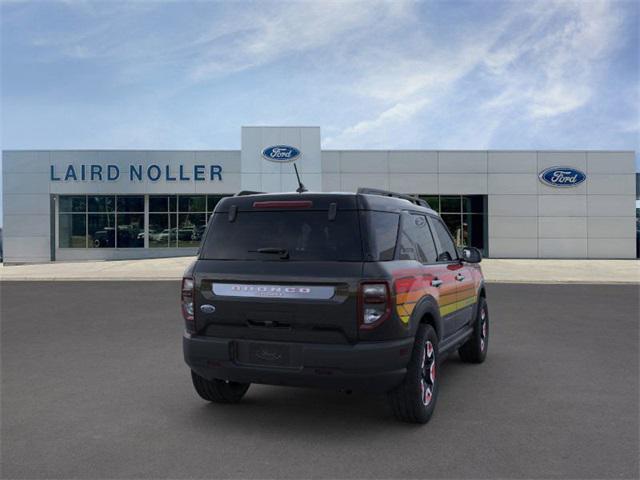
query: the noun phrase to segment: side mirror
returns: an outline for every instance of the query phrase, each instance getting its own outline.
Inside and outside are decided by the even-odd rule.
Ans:
[[[482,255],[479,249],[472,247],[462,247],[462,260],[468,263],[480,263],[482,259]]]

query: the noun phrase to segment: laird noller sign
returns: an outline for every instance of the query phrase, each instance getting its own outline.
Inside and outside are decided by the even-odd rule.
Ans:
[[[50,165],[50,180],[56,182],[70,182],[83,181],[96,182],[126,180],[131,182],[156,181],[164,180],[168,182],[213,181],[222,181],[222,165],[207,165],[202,164],[189,167],[183,165],[131,164],[124,168],[115,164],[85,164],[77,165],[69,164],[60,170],[54,165]]]

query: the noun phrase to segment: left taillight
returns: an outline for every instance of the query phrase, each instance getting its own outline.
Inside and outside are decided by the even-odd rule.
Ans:
[[[364,330],[376,327],[389,317],[391,309],[391,302],[389,286],[387,282],[372,282],[361,284],[359,292],[359,327]]]
[[[182,279],[181,294],[181,309],[185,324],[186,330],[189,332],[195,332],[194,309],[194,279],[186,277]]]

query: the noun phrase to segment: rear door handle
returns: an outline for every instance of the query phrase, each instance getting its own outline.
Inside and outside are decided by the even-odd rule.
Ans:
[[[465,276],[460,273],[458,273],[455,278],[458,281],[463,281],[465,278]]]
[[[434,287],[440,287],[443,283],[443,281],[439,279],[436,278],[431,281],[431,285]]]

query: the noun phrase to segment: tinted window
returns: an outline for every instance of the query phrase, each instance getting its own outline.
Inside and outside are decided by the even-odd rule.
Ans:
[[[155,196],[151,195],[149,198],[149,212],[168,212],[168,196]]]
[[[83,196],[59,196],[59,208],[60,212],[86,212],[86,198],[83,194]]]
[[[437,237],[440,243],[439,258],[440,261],[449,261],[457,259],[457,251],[449,233],[440,219],[431,218],[431,223],[434,233]]]
[[[421,220],[424,219],[424,223],[420,220],[419,232],[420,234],[420,239],[423,251],[428,263],[432,263],[436,262],[437,256],[437,251],[432,234],[431,229],[425,217],[419,216]]]
[[[397,237],[399,220],[399,216],[397,213],[385,212],[368,211],[362,213],[362,219],[364,227],[367,232],[365,239],[368,256],[367,260],[376,261],[388,261],[393,260],[394,256]]]
[[[178,229],[177,233],[178,241],[178,247],[198,247],[201,239],[206,227],[206,213],[189,213],[185,214],[181,213],[178,216]]]
[[[406,215],[403,219],[403,224],[401,233],[399,259],[402,260],[416,260],[422,263],[432,263],[436,261],[435,248],[429,227],[426,218],[422,215],[412,215]]]
[[[115,196],[88,196],[88,212],[113,212],[115,209]]]
[[[486,209],[485,203],[486,196],[480,195],[471,195],[469,196],[463,196],[462,199],[463,207],[463,211],[467,213],[483,213]]]
[[[441,212],[446,213],[460,213],[462,205],[460,196],[451,196],[453,197],[441,196],[440,199],[440,206]]]
[[[445,225],[447,229],[451,234],[453,236],[454,240],[457,245],[463,245],[463,223],[462,225],[463,217],[461,214],[442,214],[441,218]]]
[[[117,208],[118,212],[144,212],[144,196],[117,196]]]
[[[144,247],[144,214],[142,213],[131,214],[127,213],[117,213],[117,248],[140,248]]]
[[[204,195],[185,196],[181,195],[178,201],[178,208],[180,212],[206,212],[206,196]]]
[[[88,232],[88,246],[98,248],[115,248],[115,214],[88,214],[88,220],[87,230]]]
[[[170,241],[172,231],[169,228],[169,214],[165,213],[149,213],[149,248],[170,247]]]
[[[62,248],[86,248],[86,216],[84,213],[80,214],[65,214],[59,214],[59,246]]]
[[[420,196],[421,199],[426,200],[430,208],[436,211],[439,211],[440,207],[439,197],[437,196]]]
[[[228,213],[214,214],[203,249],[202,258],[207,259],[234,260],[280,260],[281,253],[259,253],[258,249],[286,250],[290,261],[300,260],[319,261],[362,261],[362,250],[359,231],[358,213],[354,211],[339,211],[334,221],[329,221],[327,211],[266,211],[262,212],[239,212],[235,220],[230,223]]]

